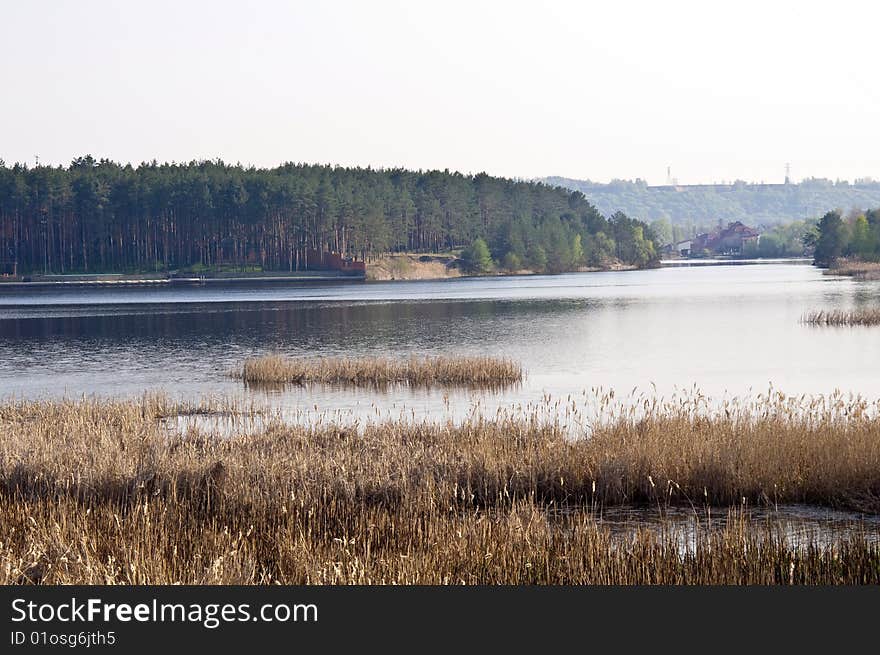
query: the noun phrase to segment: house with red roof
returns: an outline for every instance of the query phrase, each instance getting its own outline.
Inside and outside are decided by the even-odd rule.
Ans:
[[[727,227],[721,228],[712,232],[699,234],[691,241],[689,255],[699,255],[703,254],[714,255],[730,255],[735,256],[742,255],[749,244],[757,245],[761,235],[757,230],[738,221],[727,224]]]

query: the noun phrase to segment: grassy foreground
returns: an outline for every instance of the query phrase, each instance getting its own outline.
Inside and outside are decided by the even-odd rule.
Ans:
[[[587,439],[569,439],[558,426],[514,413],[452,425],[391,422],[356,429],[318,422],[301,428],[270,419],[261,431],[223,436],[192,430],[182,434],[161,421],[176,409],[161,397],[127,402],[25,402],[0,404],[0,582],[165,584],[334,583],[618,583],[880,583],[880,546],[866,534],[844,536],[835,546],[794,546],[768,524],[734,521],[721,531],[699,533],[695,551],[682,553],[672,536],[644,530],[616,537],[592,519],[598,508],[619,504],[731,505],[802,502],[880,512],[880,422],[863,402],[836,398],[808,401],[764,396],[760,400],[707,411],[699,402],[648,403],[638,411],[611,413]],[[229,413],[255,411],[231,407]]]
[[[276,355],[247,359],[239,371],[234,371],[232,375],[249,383],[264,384],[284,383],[295,384],[313,383],[356,386],[383,386],[393,384],[408,384],[412,386],[460,386],[476,388],[499,387],[521,382],[523,375],[522,366],[512,360],[488,356],[454,357],[441,356],[403,359],[380,357],[345,358],[329,357],[312,357],[292,358]]]

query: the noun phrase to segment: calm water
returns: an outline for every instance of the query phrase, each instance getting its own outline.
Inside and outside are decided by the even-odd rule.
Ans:
[[[130,396],[157,389],[191,399],[207,394],[252,395],[292,409],[411,412],[439,415],[475,405],[491,408],[568,397],[598,386],[626,395],[634,390],[665,395],[694,386],[713,396],[764,393],[770,386],[791,394],[829,393],[837,389],[880,399],[880,332],[867,328],[816,328],[798,324],[801,313],[814,308],[846,308],[880,304],[880,283],[825,276],[809,265],[773,265],[679,267],[642,271],[277,288],[107,289],[11,292],[0,289],[0,397]],[[522,386],[499,393],[392,390],[386,393],[315,388],[273,392],[249,390],[225,374],[247,357],[274,352],[296,355],[494,354],[523,361],[528,377]]]
[[[792,504],[777,506],[743,508],[745,509],[717,507],[709,509],[703,507],[691,509],[681,507],[651,508],[613,507],[597,512],[597,522],[608,529],[612,535],[628,539],[638,530],[655,532],[660,538],[672,538],[682,553],[696,551],[698,542],[714,532],[722,531],[733,525],[747,523],[760,532],[761,527],[777,537],[783,537],[789,545],[798,548],[813,546],[827,547],[837,543],[846,536],[863,538],[870,543],[880,543],[880,515],[860,515],[856,513],[806,505]]]

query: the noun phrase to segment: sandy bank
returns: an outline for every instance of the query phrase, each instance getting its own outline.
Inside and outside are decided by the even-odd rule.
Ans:
[[[433,254],[404,254],[383,255],[367,262],[366,280],[371,281],[447,279],[469,275],[473,275],[462,270],[462,261],[453,255]],[[613,261],[602,267],[581,267],[575,272],[590,272],[636,270],[636,266],[623,264],[618,261]],[[535,275],[539,272],[529,269],[521,269],[516,271],[498,270],[485,274],[485,276],[502,275]]]

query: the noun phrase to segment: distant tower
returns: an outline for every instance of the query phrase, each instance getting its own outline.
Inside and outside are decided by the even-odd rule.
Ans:
[[[667,185],[669,186],[673,185],[673,179],[671,173],[671,166],[667,166]]]
[[[787,185],[791,184],[790,175],[790,163],[786,163],[785,170],[785,185]]]

